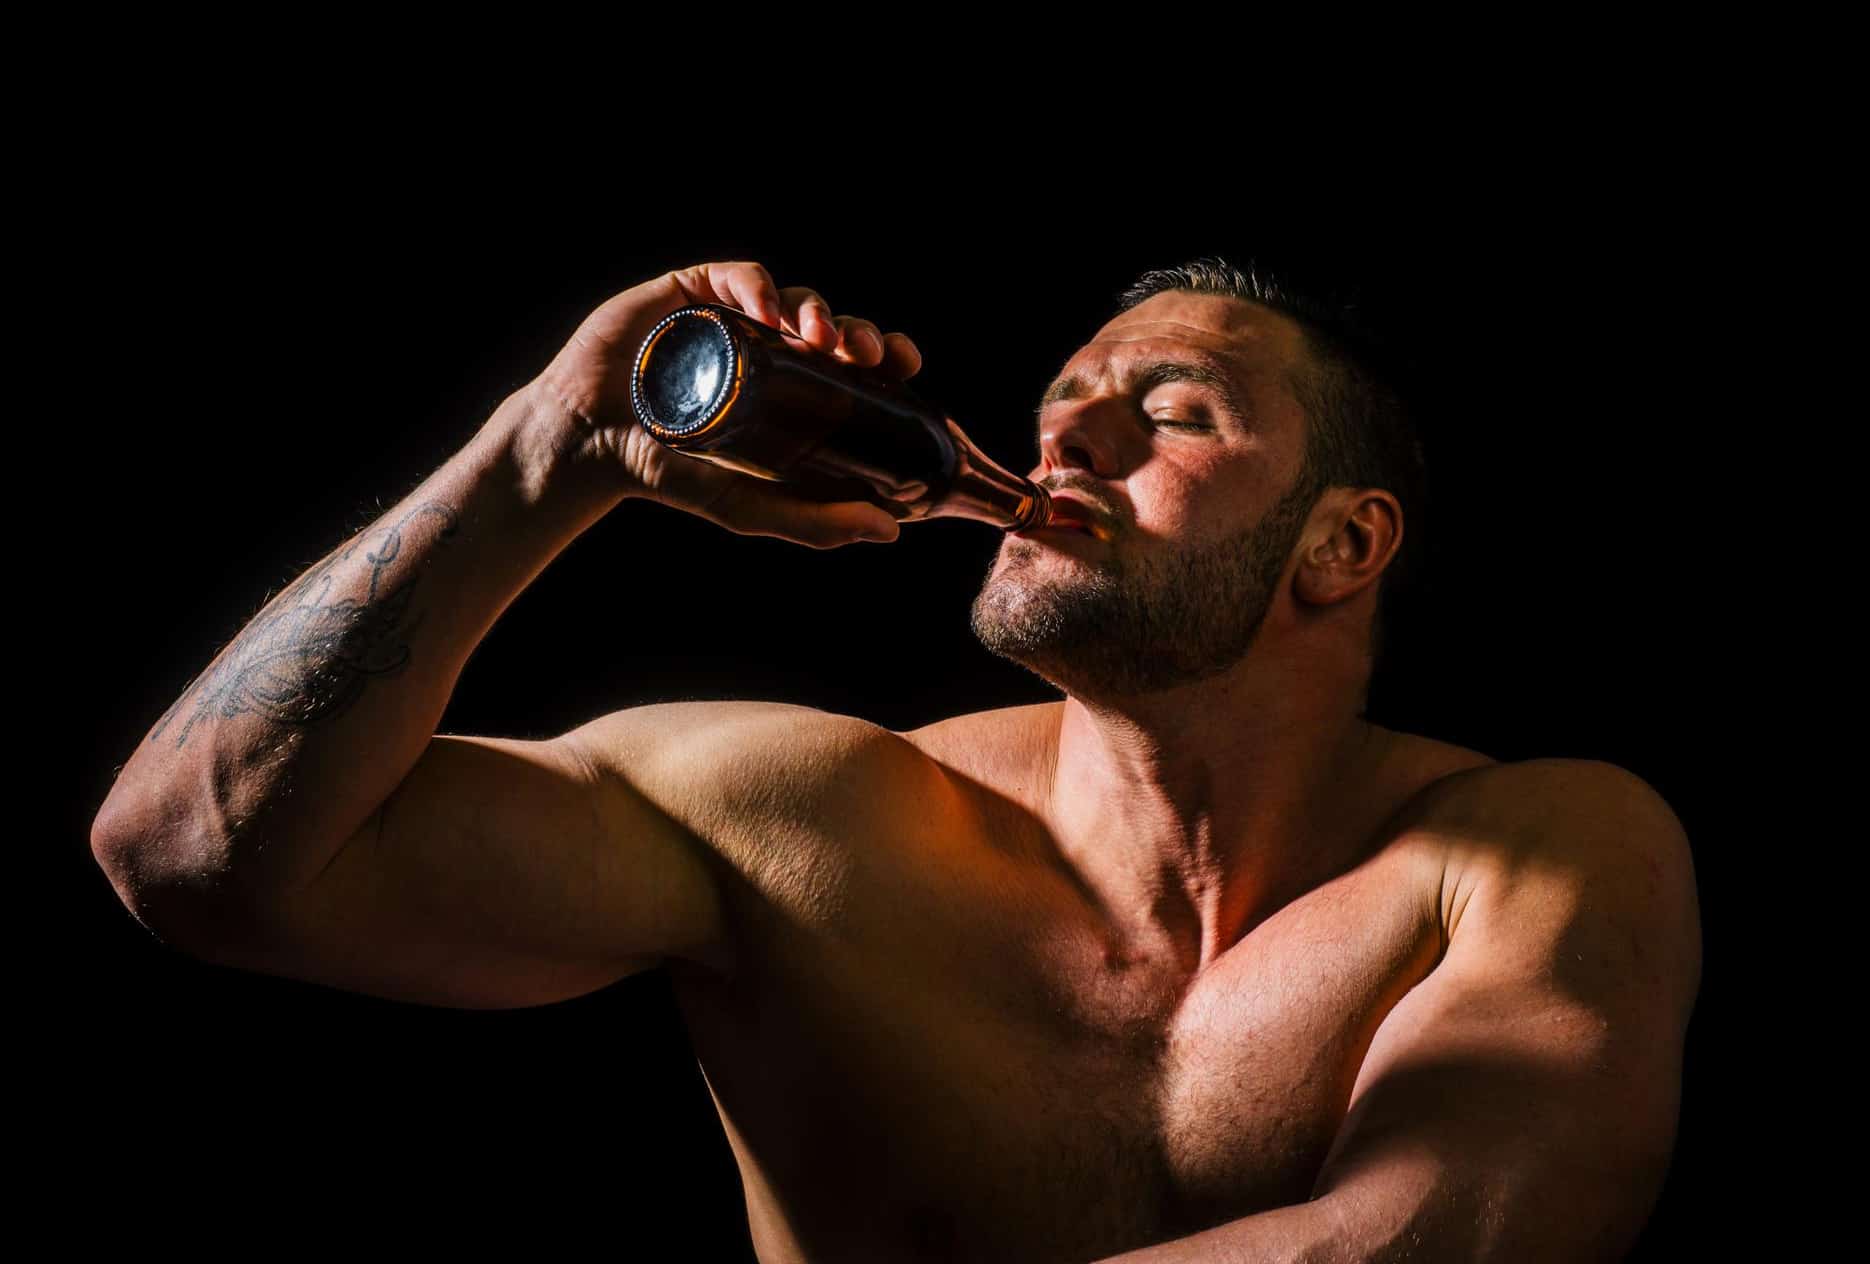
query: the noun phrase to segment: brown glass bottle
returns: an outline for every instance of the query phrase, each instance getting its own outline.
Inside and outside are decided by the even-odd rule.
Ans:
[[[1046,490],[988,459],[944,412],[890,377],[788,344],[781,332],[723,304],[695,304],[666,315],[647,335],[638,353],[630,385],[635,416],[649,435],[678,452],[752,475],[781,482],[805,498],[821,501],[862,500],[877,505],[901,522],[945,516],[975,519],[1009,531],[1043,526],[1052,516]]]

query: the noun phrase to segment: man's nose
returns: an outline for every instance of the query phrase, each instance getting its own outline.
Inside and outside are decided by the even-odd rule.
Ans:
[[[1073,407],[1056,407],[1040,427],[1041,474],[1059,469],[1085,469],[1100,478],[1116,478],[1121,470],[1122,456],[1111,418],[1102,414],[1111,404],[1092,403]]]

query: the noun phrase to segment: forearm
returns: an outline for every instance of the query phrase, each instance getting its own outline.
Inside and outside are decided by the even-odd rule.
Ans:
[[[573,459],[576,424],[527,388],[506,399],[466,446],[404,499],[313,567],[266,605],[154,725],[117,777],[93,827],[93,848],[127,895],[185,888],[198,898],[245,899],[294,888],[310,880],[402,781],[426,748],[467,659],[502,611],[567,543],[621,499],[624,483]]]
[[[1481,1193],[1478,1183],[1464,1182],[1433,1161],[1400,1159],[1369,1172],[1365,1177],[1303,1202],[1252,1214],[1191,1235],[1100,1260],[1095,1264],[1403,1264],[1410,1261],[1579,1260],[1607,1258],[1596,1252],[1575,1250],[1562,1236],[1523,1232],[1534,1218],[1507,1213],[1519,1230],[1509,1235],[1500,1228],[1501,1209]]]
[[[1318,1200],[1275,1209],[1238,1219],[1199,1233],[1104,1259],[1096,1264],[1351,1264],[1377,1258],[1360,1250],[1355,1242],[1340,1236],[1333,1209]]]

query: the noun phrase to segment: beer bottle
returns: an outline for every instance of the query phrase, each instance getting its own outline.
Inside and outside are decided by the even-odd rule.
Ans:
[[[685,455],[786,485],[808,499],[823,501],[867,500],[902,522],[939,517],[972,518],[1011,532],[1027,530],[1051,521],[1051,500],[1046,490],[990,461],[943,411],[879,372],[786,344],[783,333],[729,306],[703,302],[669,313],[648,333],[638,352],[631,380],[632,407],[641,426],[656,440]]]

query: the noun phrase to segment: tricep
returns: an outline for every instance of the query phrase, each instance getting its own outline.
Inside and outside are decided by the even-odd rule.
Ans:
[[[712,956],[720,940],[720,905],[700,843],[625,779],[593,766],[576,731],[551,742],[437,735],[404,781],[312,882],[260,910],[251,932],[231,939],[213,958],[225,964],[396,1000],[456,1008],[512,1008],[545,1004],[588,993],[673,955]]]

